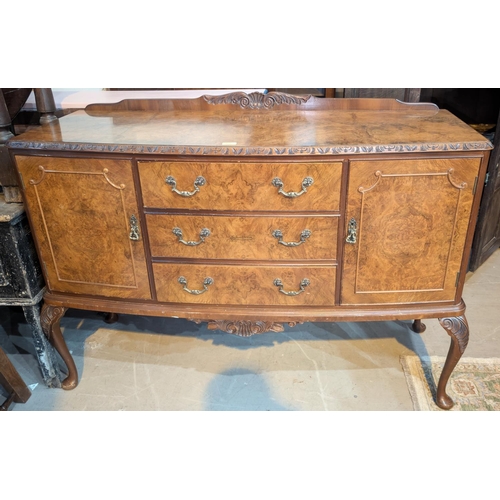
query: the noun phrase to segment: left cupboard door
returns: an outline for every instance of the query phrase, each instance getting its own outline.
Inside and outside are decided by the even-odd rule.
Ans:
[[[22,181],[27,208],[48,288],[51,292],[62,292],[120,298],[150,299],[151,295],[142,234],[134,185],[131,162],[126,160],[23,156],[16,156],[16,162]]]

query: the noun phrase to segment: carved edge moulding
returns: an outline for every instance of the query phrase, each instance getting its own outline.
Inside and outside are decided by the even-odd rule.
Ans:
[[[59,143],[39,143],[30,141],[10,140],[8,146],[18,149],[28,149],[81,152],[104,152],[146,154],[157,154],[219,156],[284,156],[332,155],[353,154],[378,153],[439,152],[454,151],[471,151],[488,149],[492,146],[489,141],[470,143],[440,143],[420,145],[410,144],[393,144],[372,146],[364,145],[351,146],[301,147],[228,147],[212,146],[208,147],[182,146],[129,145],[121,144]]]

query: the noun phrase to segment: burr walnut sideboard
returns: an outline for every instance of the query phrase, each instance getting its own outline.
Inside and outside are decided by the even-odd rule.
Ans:
[[[413,320],[412,329],[423,332],[425,318],[437,318],[452,341],[438,385],[436,403],[447,410],[454,403],[446,393],[446,383],[467,345],[469,334],[462,291],[491,143],[447,111],[430,104],[408,104],[388,99],[337,99],[239,92],[190,100],[126,101],[111,105],[93,105],[9,140],[8,147],[16,166],[47,287],[42,314],[43,330],[70,370],[62,386],[72,390],[79,381],[75,365],[58,325],[67,308],[181,318],[208,322],[208,327],[244,336],[283,329],[283,325],[309,321]]]

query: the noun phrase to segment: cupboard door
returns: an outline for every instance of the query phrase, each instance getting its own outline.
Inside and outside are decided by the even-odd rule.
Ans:
[[[23,182],[27,206],[47,284],[50,291],[75,293],[116,297],[150,299],[151,295],[141,231],[137,222],[139,218],[130,161],[123,160],[70,158],[27,157],[18,156],[16,160]]]
[[[469,222],[476,180],[480,164],[480,158],[362,161],[351,161],[350,168],[347,209],[342,290],[342,304],[411,303],[455,300],[457,279],[460,270]]]

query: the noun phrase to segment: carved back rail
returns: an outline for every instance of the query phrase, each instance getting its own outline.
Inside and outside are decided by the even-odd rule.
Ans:
[[[206,95],[195,99],[128,99],[116,103],[90,104],[84,109],[88,114],[94,116],[101,116],[107,113],[121,111],[155,111],[159,112],[172,111],[230,111],[235,108],[248,109],[270,109],[277,108],[289,110],[346,110],[395,111],[408,110],[414,112],[428,114],[435,114],[440,109],[433,103],[406,103],[393,99],[376,99],[372,98],[356,99],[316,98],[310,95],[300,96],[277,92],[270,92],[266,94],[255,92],[248,94],[241,92],[234,92],[228,94],[217,96]]]

